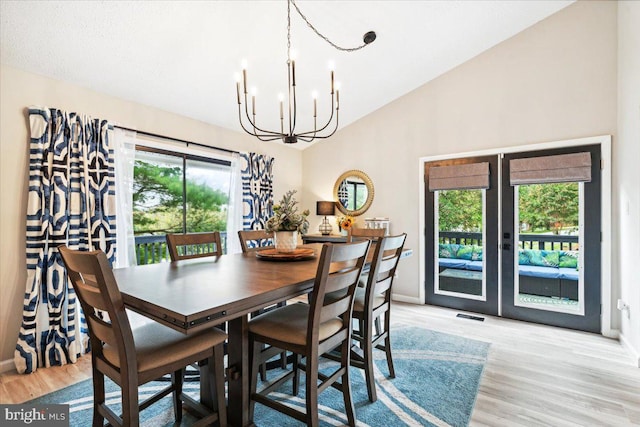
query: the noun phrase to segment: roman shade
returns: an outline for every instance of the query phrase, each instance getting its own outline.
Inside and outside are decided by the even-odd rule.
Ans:
[[[434,166],[429,169],[429,191],[450,190],[475,189],[489,189],[489,162],[441,166]]]
[[[589,152],[581,152],[568,154],[518,159],[514,159],[510,160],[510,185],[536,184],[545,183],[576,182],[591,182],[591,157]]]

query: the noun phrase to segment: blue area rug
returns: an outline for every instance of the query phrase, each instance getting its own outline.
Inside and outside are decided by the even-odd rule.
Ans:
[[[378,400],[374,404],[368,401],[363,371],[353,368],[351,372],[353,397],[359,426],[467,426],[471,416],[489,347],[488,343],[414,327],[397,327],[392,330],[392,345],[396,375],[395,379],[387,379],[388,369],[382,352],[374,351]],[[92,388],[91,379],[31,401],[31,403],[62,403],[70,405],[70,426],[75,427],[91,426],[92,410]],[[346,424],[342,395],[337,390],[330,388],[320,395],[319,408],[322,426],[341,426]],[[172,403],[169,396],[141,413],[142,426],[174,426]],[[256,403],[255,424],[260,427],[283,426],[301,426],[297,421]],[[300,389],[300,394],[296,397],[291,396],[291,381],[284,384],[276,396],[292,406],[304,408],[304,383]],[[120,390],[114,383],[107,382],[107,398],[115,411],[119,412]],[[139,388],[141,400],[165,386],[163,382],[151,382]],[[194,397],[198,396],[199,382],[186,380],[184,389]],[[181,425],[188,426],[195,420],[186,412]],[[277,371],[271,371],[267,376],[272,379],[277,378]]]

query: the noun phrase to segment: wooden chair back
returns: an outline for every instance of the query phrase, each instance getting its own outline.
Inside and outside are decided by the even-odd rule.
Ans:
[[[391,300],[391,290],[396,270],[404,245],[407,236],[405,232],[402,235],[381,237],[375,246],[373,257],[370,266],[367,283],[365,290],[365,308],[368,307],[376,295],[385,295],[385,304],[389,304]]]
[[[356,289],[358,285],[360,275],[365,263],[370,244],[369,239],[359,242],[344,244],[325,244],[322,248],[310,304],[307,335],[307,355],[310,360],[317,360],[317,356],[334,348],[346,340],[350,340],[351,330],[352,308]],[[321,343],[319,343],[319,329],[321,324],[338,317],[344,321],[341,330]],[[339,296],[338,298],[325,299],[327,292]]]
[[[217,230],[216,232],[179,234],[166,234],[166,240],[170,255],[172,261],[212,256],[221,256],[223,253],[220,234]]]
[[[88,325],[90,338],[92,358],[95,367],[96,359],[104,360],[103,355],[103,345],[106,344],[118,349],[120,364],[120,372],[130,372],[134,376],[137,370],[134,341],[129,321],[119,289],[108,260],[103,251],[81,252],[72,250],[62,245],[59,250],[66,267],[69,279],[78,297]]]
[[[269,249],[274,247],[274,237],[272,232],[268,232],[265,230],[240,230],[238,234],[243,253],[252,252],[265,249]]]
[[[374,229],[360,228],[352,227],[349,231],[347,241],[350,242],[365,239],[369,239],[374,240],[385,235],[385,229]]]

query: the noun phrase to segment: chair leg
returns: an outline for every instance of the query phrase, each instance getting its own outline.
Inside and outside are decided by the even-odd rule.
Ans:
[[[94,395],[93,416],[92,427],[102,427],[104,423],[104,418],[97,409],[105,403],[105,393],[104,374],[103,374],[94,368],[93,371],[93,387]],[[95,367],[95,362],[93,364]]]
[[[342,390],[346,414],[347,414],[348,425],[351,427],[356,427],[355,409],[351,393],[350,374],[350,340],[346,340],[342,345],[341,354],[342,352],[341,362],[344,372],[342,379]],[[316,402],[316,412],[317,410],[317,400]]]
[[[122,396],[121,400],[122,402],[122,417],[124,426],[135,427],[139,427],[139,412],[138,389],[138,384],[130,379],[129,380],[125,379],[122,384],[122,390],[121,388]]]
[[[306,375],[306,388],[305,386],[306,396],[307,426],[316,427],[319,425],[318,396],[318,367],[319,361],[317,357],[313,358],[307,356]]]
[[[284,351],[280,353],[281,368],[284,369],[288,368],[287,367],[287,353],[288,352]]]
[[[297,396],[299,392],[299,365],[301,360],[301,356],[298,354],[294,354],[293,363],[292,362],[293,376],[293,383],[292,394],[293,396]]]
[[[373,337],[372,326],[368,320],[365,323],[363,336],[362,347],[364,354],[364,366],[367,389],[368,397],[371,403],[377,401],[376,387],[373,366],[373,345],[372,347]]]
[[[227,427],[227,417],[225,389],[224,360],[224,345],[218,345],[214,347],[214,353],[213,360],[209,360],[209,370],[212,370],[211,365],[213,364],[214,375],[215,379],[215,386],[212,387],[212,394],[215,407],[213,408],[217,411],[219,420],[218,421],[220,427]]]
[[[257,384],[259,372],[263,365],[260,361],[260,357],[263,344],[257,341],[250,339],[249,345],[250,359],[250,379],[249,414],[249,419],[252,420],[254,419],[255,402],[252,398],[253,394],[255,394],[257,390]]]
[[[181,398],[183,383],[183,370],[179,369],[171,374],[172,375],[173,395],[173,401],[174,413],[176,422],[180,422],[182,418],[182,396]]]
[[[390,330],[389,312],[385,312],[385,321],[384,325],[386,334],[385,343],[385,351],[386,357],[389,373],[390,378],[396,378],[393,362],[391,349]]]

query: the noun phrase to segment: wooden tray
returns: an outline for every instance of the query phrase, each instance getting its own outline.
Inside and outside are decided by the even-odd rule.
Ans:
[[[267,249],[256,252],[256,257],[260,259],[271,261],[298,261],[311,259],[315,257],[315,250],[308,248],[298,248],[291,252],[279,252],[275,249]]]

